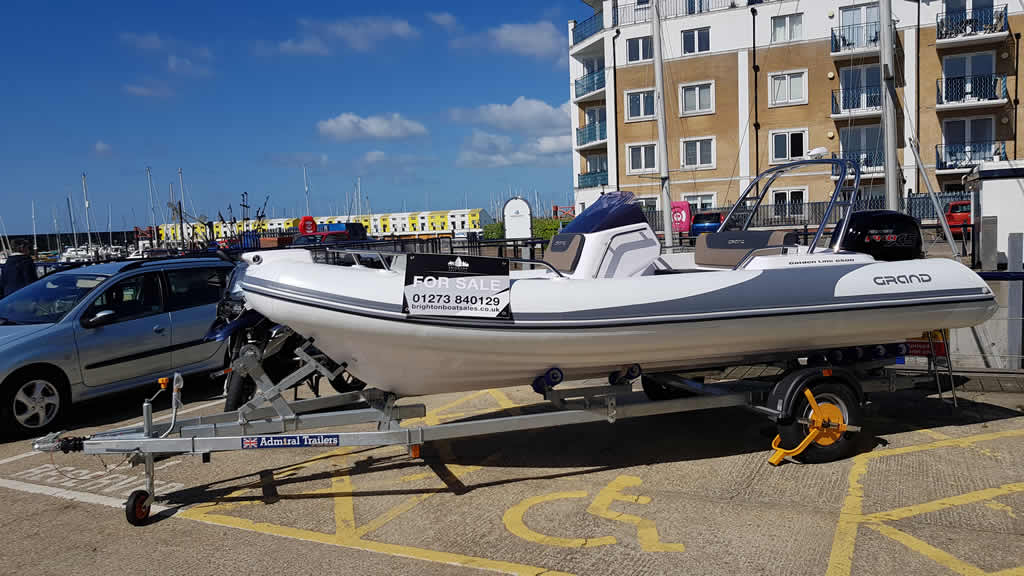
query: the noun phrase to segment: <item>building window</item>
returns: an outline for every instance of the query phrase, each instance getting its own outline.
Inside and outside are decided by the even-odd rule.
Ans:
[[[652,143],[646,143],[642,144],[637,144],[627,145],[628,167],[627,174],[636,174],[653,172],[657,170],[656,161],[656,144]]]
[[[771,88],[770,97],[770,105],[775,106],[807,104],[807,92],[805,84],[806,70],[802,71],[791,71],[769,74],[769,84]]]
[[[776,217],[795,216],[802,216],[804,213],[804,205],[806,193],[806,189],[796,189],[784,190],[781,189],[777,190],[773,190],[773,212]]]
[[[680,116],[706,114],[714,113],[714,81],[691,84],[686,84],[680,85]]]
[[[779,131],[773,131],[770,133],[771,145],[771,163],[787,162],[804,158],[806,151],[807,129],[802,129]]]
[[[844,159],[858,163],[862,173],[872,171],[881,171],[884,164],[884,144],[880,124],[840,127],[840,137],[841,155]]]
[[[699,138],[687,138],[681,140],[681,168],[686,169],[713,169],[716,165],[715,137],[701,137]]]
[[[778,43],[802,40],[804,36],[802,25],[802,14],[791,14],[787,15],[776,16],[772,18],[772,30],[771,43]]]
[[[628,91],[625,93],[626,103],[626,121],[632,121],[647,120],[655,118],[654,105],[654,89],[644,90]]]
[[[710,51],[710,27],[700,28],[701,29],[685,30],[682,32],[683,44],[683,54],[689,54],[705,52]]]
[[[607,172],[608,168],[608,161],[607,154],[594,154],[585,157],[587,167],[586,168],[586,173],[599,172]]]
[[[645,36],[643,37],[627,39],[627,62],[637,62],[653,59],[652,44],[652,40],[651,36]]]
[[[687,194],[683,195],[682,200],[690,203],[692,210],[705,211],[713,209],[715,206],[716,201],[714,193],[705,193],[703,194]]]
[[[653,211],[657,210],[657,198],[649,197],[643,198],[636,198],[635,203],[641,207],[645,211]]]

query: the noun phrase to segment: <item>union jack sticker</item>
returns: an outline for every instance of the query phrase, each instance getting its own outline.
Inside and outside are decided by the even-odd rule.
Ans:
[[[242,449],[253,449],[258,448],[258,438],[242,438]]]

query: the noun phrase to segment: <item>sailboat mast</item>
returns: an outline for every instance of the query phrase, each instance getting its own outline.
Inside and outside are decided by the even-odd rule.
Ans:
[[[69,195],[66,199],[70,225],[72,236],[72,246],[76,248],[78,247],[77,234],[73,213],[72,207],[71,196]]]
[[[662,218],[664,241],[664,247],[673,247],[671,200],[668,166],[668,157],[666,133],[664,91],[662,41],[659,0],[651,1],[652,15],[652,31],[655,81],[655,110],[657,121],[658,142],[657,147],[659,173],[661,182]]]
[[[91,224],[89,212],[90,205],[89,205],[87,189],[87,176],[84,171],[82,174],[82,184],[85,213],[88,252],[91,256],[93,252],[91,238]]]
[[[156,246],[157,235],[155,209],[153,202],[153,190],[151,172],[151,168],[147,165],[146,170],[148,189],[148,194],[151,228],[150,247]]]
[[[307,168],[304,164],[303,167],[304,189],[306,208],[306,215],[311,215],[310,208],[309,185],[307,174]]]
[[[108,203],[108,245],[113,246],[112,236],[111,215],[111,205],[112,204]]]
[[[185,190],[183,183],[183,173],[181,168],[178,169],[179,183],[179,195],[180,197],[177,205],[179,212],[179,222],[181,243],[181,247],[184,248],[185,237],[185,233],[182,210],[183,206]]]
[[[33,250],[33,254],[38,253],[38,248],[36,232],[36,219],[35,204],[34,199],[31,203],[32,220]]]
[[[892,0],[881,0],[879,4],[881,23],[881,74],[883,83],[882,96],[882,127],[884,135],[885,155],[885,165],[886,209],[900,211],[900,201],[902,194],[902,182],[897,151],[898,144],[896,104],[894,33],[892,14]]]

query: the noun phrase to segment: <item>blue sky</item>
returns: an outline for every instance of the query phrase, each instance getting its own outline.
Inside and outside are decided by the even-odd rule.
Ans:
[[[0,211],[11,234],[30,232],[30,201],[36,199],[39,231],[53,231],[51,212],[56,208],[61,229],[67,231],[66,195],[81,209],[81,172],[87,172],[94,227],[105,229],[109,203],[115,228],[149,222],[145,166],[152,166],[160,206],[166,205],[170,181],[177,191],[177,168],[183,168],[188,210],[215,216],[247,190],[256,205],[270,195],[269,211],[294,213],[303,206],[302,165],[310,167],[314,213],[340,210],[358,175],[375,212],[423,209],[428,196],[432,209],[461,208],[467,195],[471,206],[488,207],[492,194],[505,194],[510,187],[565,203],[572,186],[569,131],[566,20],[585,17],[590,10],[581,2],[394,2],[281,3],[7,2],[0,41],[5,83],[0,93],[3,141],[0,145]]]

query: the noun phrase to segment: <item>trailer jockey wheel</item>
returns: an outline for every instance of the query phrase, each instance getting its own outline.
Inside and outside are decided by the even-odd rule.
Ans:
[[[773,448],[777,450],[769,460],[772,464],[779,464],[784,457],[789,456],[805,463],[819,463],[835,461],[849,456],[855,448],[855,436],[862,422],[863,414],[861,405],[852,389],[840,382],[829,380],[812,385],[807,389],[818,409],[814,409],[806,391],[794,403],[791,422],[778,425],[778,435],[773,443]]]
[[[151,505],[149,502],[150,496],[148,492],[144,490],[135,490],[130,495],[125,505],[126,518],[129,523],[134,526],[143,526],[147,524],[150,517]]]

